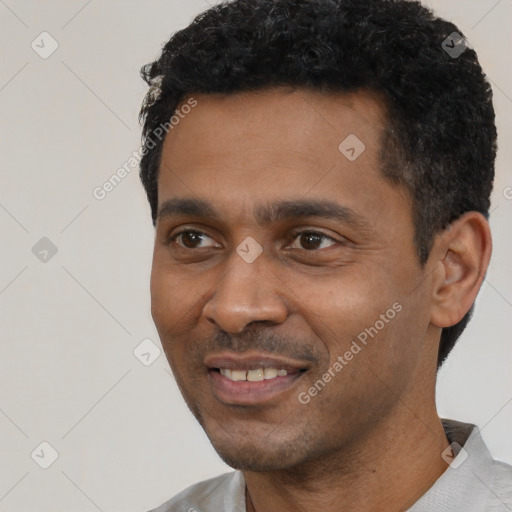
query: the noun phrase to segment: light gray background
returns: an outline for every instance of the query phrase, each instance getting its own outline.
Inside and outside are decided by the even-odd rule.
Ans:
[[[141,65],[157,57],[162,43],[209,5],[204,0],[114,1],[99,0],[55,1],[0,0],[2,64],[0,75],[1,161],[0,224],[2,235],[0,278],[1,337],[0,352],[0,510],[6,512],[94,511],[139,512],[153,508],[188,485],[230,469],[220,461],[182,401],[163,354],[146,367],[132,353],[142,340],[148,338],[160,345],[150,316],[149,281],[153,233],[148,206],[135,169],[100,202],[91,195],[139,148],[140,130],[136,116],[146,88],[138,73]],[[429,3],[442,15],[455,21],[469,38],[493,84],[500,136],[500,145],[491,220],[495,245],[491,267],[478,300],[475,318],[439,376],[438,400],[440,415],[478,424],[495,457],[512,463],[512,376],[510,371],[512,318],[511,226],[512,198],[511,146],[512,80],[510,64],[512,1],[433,1]],[[45,471],[30,456],[43,440],[59,453],[58,459]],[[44,60],[30,46],[42,31],[48,31],[60,47]],[[46,264],[35,257],[31,249],[43,237],[48,237],[59,250]],[[39,463],[50,454],[39,449]]]

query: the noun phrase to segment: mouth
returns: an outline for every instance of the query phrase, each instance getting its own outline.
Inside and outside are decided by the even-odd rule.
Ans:
[[[239,382],[243,381],[256,382],[264,380],[269,380],[288,375],[287,371],[283,369],[271,368],[265,368],[261,368],[248,370],[239,370],[227,368],[214,369],[214,371],[219,371],[220,374],[232,381]]]
[[[213,395],[222,403],[228,405],[259,405],[286,399],[286,392],[290,392],[297,382],[309,369],[309,363],[282,358],[270,357],[263,354],[248,354],[227,353],[207,357],[205,362]]]

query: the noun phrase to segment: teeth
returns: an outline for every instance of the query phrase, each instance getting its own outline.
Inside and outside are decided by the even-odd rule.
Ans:
[[[269,380],[267,379],[271,379],[277,377],[278,373],[278,370],[274,368],[265,368],[264,371],[264,379]]]
[[[258,368],[260,369],[247,370],[249,371],[242,370],[220,369],[221,374],[230,380],[235,381],[247,381],[254,382],[273,379],[279,376],[285,376],[289,373],[284,369],[270,368]]]
[[[222,375],[230,379],[231,379],[232,375],[232,370],[230,369],[221,369],[220,372]]]
[[[263,369],[257,369],[255,370],[249,370],[247,373],[247,380],[253,382],[260,381],[264,380],[264,373]]]
[[[236,381],[243,381],[247,380],[247,372],[242,370],[232,370],[231,379],[231,380]]]

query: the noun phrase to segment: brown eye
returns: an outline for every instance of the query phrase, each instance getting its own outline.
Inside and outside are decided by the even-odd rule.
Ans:
[[[202,247],[206,247],[219,246],[215,243],[208,245],[200,245],[201,243],[212,239],[203,233],[198,231],[192,230],[187,230],[179,233],[172,238],[173,241],[175,241],[181,246],[188,249],[194,249]]]
[[[292,247],[307,250],[314,250],[321,249],[329,247],[337,242],[334,239],[320,232],[307,231],[296,233],[295,240],[298,240],[299,244],[298,248],[295,243]]]

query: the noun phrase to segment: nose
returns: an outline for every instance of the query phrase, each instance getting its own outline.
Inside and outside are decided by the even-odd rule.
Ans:
[[[203,316],[223,330],[234,334],[242,332],[250,323],[257,321],[264,321],[279,324],[285,321],[288,315],[288,307],[283,291],[284,285],[266,263],[263,254],[250,264],[240,257],[238,253],[233,252],[227,263],[227,268],[214,290],[213,294],[205,305],[203,311]]]

